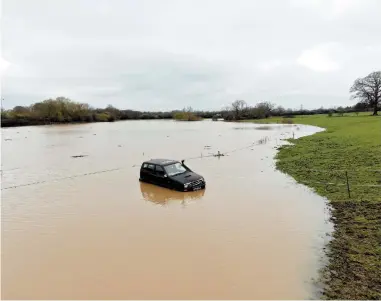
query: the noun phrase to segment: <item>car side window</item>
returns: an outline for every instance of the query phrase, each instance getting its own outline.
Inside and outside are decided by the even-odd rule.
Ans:
[[[142,168],[145,169],[147,169],[148,165],[147,163],[144,163]]]
[[[148,164],[147,169],[148,171],[153,172],[154,172],[155,168],[156,167],[152,164]]]
[[[157,165],[156,166],[156,174],[160,176],[164,176],[165,173],[163,168],[161,166]]]

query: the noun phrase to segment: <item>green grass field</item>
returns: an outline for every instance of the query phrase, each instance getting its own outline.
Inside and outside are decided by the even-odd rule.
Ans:
[[[331,205],[332,220],[335,228],[332,239],[326,249],[329,263],[322,271],[322,281],[324,285],[323,297],[329,299],[381,299],[381,116],[369,116],[368,113],[329,117],[324,115],[297,116],[291,119],[294,124],[302,124],[318,126],[326,129],[326,131],[291,141],[293,145],[281,147],[277,155],[277,168],[293,177],[299,182],[309,186],[322,196],[327,197]],[[255,120],[251,122],[268,123],[281,123],[283,118],[270,118],[265,120]],[[346,172],[347,172],[350,191],[350,198],[347,191]]]

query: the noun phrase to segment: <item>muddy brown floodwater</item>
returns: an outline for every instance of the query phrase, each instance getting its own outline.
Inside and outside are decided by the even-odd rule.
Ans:
[[[275,170],[273,158],[281,139],[291,137],[293,132],[298,137],[316,132],[317,128],[304,126],[280,125],[257,129],[255,125],[206,121],[193,123],[169,121],[130,121],[116,123],[30,127],[2,129],[2,247],[2,299],[302,299],[314,297],[315,291],[312,279],[317,276],[326,232],[331,228],[327,222],[326,203],[323,199],[289,177]],[[184,159],[218,152],[225,152],[242,148],[224,157],[186,160],[188,166],[205,177],[207,184],[206,190],[192,193],[175,192],[139,182],[139,163],[150,158]],[[253,147],[243,148],[258,140],[262,143]],[[11,187],[35,182],[30,186]],[[93,172],[115,169],[104,173]]]

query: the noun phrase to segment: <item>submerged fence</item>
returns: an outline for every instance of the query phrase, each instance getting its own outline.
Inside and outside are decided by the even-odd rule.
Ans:
[[[324,170],[316,169],[302,168],[297,171],[298,175],[297,178],[298,182],[302,184],[317,186],[331,193],[338,193],[345,194],[349,198],[361,198],[362,195],[368,194],[370,190],[379,189],[381,188],[381,170],[375,169],[368,169],[366,168],[353,170],[347,169],[338,169]],[[302,180],[303,175],[308,180]],[[381,190],[379,190],[379,194],[381,197]]]
[[[357,198],[367,197],[377,195],[373,191],[377,189],[381,198],[381,170],[368,168],[350,169],[339,169],[333,168],[328,170],[318,169],[312,169],[305,165],[293,170],[292,173],[298,182],[302,184],[318,187],[332,193],[338,194],[342,197]],[[54,182],[108,172],[116,171],[128,168],[133,168],[140,167],[140,162],[131,166],[121,166],[114,168],[101,170],[79,174],[72,175],[60,178],[56,178],[15,185],[4,187],[2,185],[1,190],[5,190],[34,185],[50,182]],[[273,139],[265,135],[264,137],[245,146],[221,152],[204,154],[201,152],[200,156],[185,158],[184,160],[190,160],[217,157],[218,158],[232,155],[237,152],[250,149],[267,143]],[[286,140],[286,136],[282,138],[276,138],[276,146],[279,146],[278,141],[282,140]],[[5,173],[16,169],[1,170],[1,177]],[[294,138],[294,132],[288,133]],[[204,152],[210,149],[205,147]],[[368,193],[372,188],[372,193]]]

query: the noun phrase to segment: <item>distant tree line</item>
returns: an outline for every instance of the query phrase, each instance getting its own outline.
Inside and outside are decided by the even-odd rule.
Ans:
[[[264,119],[273,116],[282,116],[286,118],[291,118],[298,115],[304,115],[327,114],[329,115],[336,114],[340,117],[346,113],[356,113],[368,111],[373,111],[374,109],[365,103],[360,102],[353,106],[329,108],[307,109],[299,108],[301,109],[286,109],[281,106],[277,106],[269,102],[260,102],[253,106],[248,105],[244,100],[236,100],[228,107],[221,112],[222,118],[228,121],[234,121],[252,119]]]
[[[167,119],[171,119],[187,121],[196,121],[205,118],[212,118],[215,120],[222,118],[227,121],[234,121],[248,119],[259,119],[277,116],[292,117],[296,115],[331,114],[336,114],[341,115],[345,113],[356,112],[373,111],[373,108],[364,102],[360,102],[353,106],[341,107],[328,109],[322,108],[310,110],[304,109],[286,109],[280,106],[276,106],[269,102],[260,102],[254,106],[250,106],[243,100],[237,100],[233,102],[231,106],[221,111],[194,111],[191,107],[181,110],[177,110],[169,112],[148,112],[132,110],[121,110],[109,105],[105,108],[92,108],[88,104],[76,102],[64,97],[58,97],[55,99],[50,99],[39,102],[29,106],[17,106],[10,110],[1,110],[1,126],[4,127],[66,123],[105,122],[111,122],[121,120]]]
[[[183,110],[168,112],[144,112],[133,110],[121,110],[109,105],[105,108],[92,108],[89,104],[76,102],[64,97],[58,97],[55,99],[48,99],[34,104],[30,106],[17,106],[10,110],[1,109],[1,126],[3,127],[52,124],[59,123],[103,122],[111,122],[119,120],[157,119],[171,119],[180,114],[187,115],[196,117],[188,117],[191,119],[212,118],[217,112],[196,112]]]
[[[357,99],[358,103],[353,106],[341,107],[328,109],[322,107],[318,109],[308,110],[301,107],[299,110],[291,109],[286,109],[281,106],[277,106],[267,101],[260,102],[253,106],[249,106],[244,100],[236,100],[228,107],[220,111],[194,111],[191,107],[181,110],[166,112],[144,112],[132,110],[121,110],[109,105],[105,108],[92,108],[89,104],[76,102],[64,97],[59,97],[38,102],[30,106],[17,106],[10,110],[5,110],[1,107],[1,127],[50,124],[59,123],[100,122],[111,122],[119,120],[158,119],[171,119],[187,121],[196,121],[205,118],[210,118],[217,120],[222,117],[225,121],[235,121],[247,119],[260,119],[267,118],[271,116],[282,116],[290,118],[296,115],[327,114],[331,117],[334,113],[340,115],[352,112],[372,111],[373,115],[377,115],[381,105],[381,71],[371,73],[366,77],[356,79],[350,90],[353,99]]]
[[[236,100],[228,107],[222,111],[222,115],[225,120],[263,119],[272,116],[277,116],[292,117],[296,115],[328,114],[330,117],[334,113],[342,117],[345,113],[356,113],[366,111],[371,111],[375,116],[381,108],[381,71],[377,71],[371,73],[365,77],[356,79],[349,91],[352,99],[357,99],[358,103],[353,106],[330,108],[327,109],[322,107],[318,109],[308,110],[301,108],[299,110],[291,109],[286,109],[280,106],[276,106],[268,101],[258,103],[254,106],[250,106],[243,100]]]

